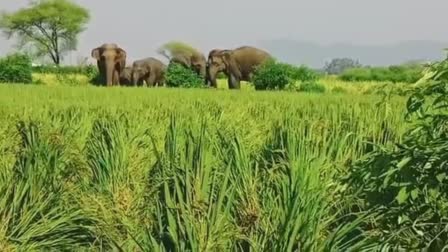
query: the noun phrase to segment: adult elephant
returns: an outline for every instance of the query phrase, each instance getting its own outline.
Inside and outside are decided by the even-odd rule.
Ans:
[[[148,87],[157,85],[162,87],[164,84],[164,78],[167,67],[164,63],[157,59],[152,57],[148,57],[140,60],[134,61],[132,68],[132,81],[134,85],[141,84],[145,81]]]
[[[218,73],[222,72],[227,76],[229,89],[240,89],[240,81],[250,81],[256,68],[267,60],[273,58],[268,52],[251,46],[243,46],[232,50],[213,49],[210,53],[207,62],[207,84],[217,88],[216,78]]]
[[[97,60],[97,64],[102,81],[106,86],[119,85],[119,78],[121,73],[124,69],[126,65],[126,51],[121,48],[115,43],[106,43],[92,50],[91,56]]]

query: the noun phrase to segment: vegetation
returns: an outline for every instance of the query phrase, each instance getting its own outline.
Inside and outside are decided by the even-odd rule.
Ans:
[[[54,64],[59,65],[65,53],[76,49],[78,36],[84,29],[90,17],[87,10],[75,4],[68,0],[46,0],[40,1],[32,2],[30,7],[21,9],[14,13],[4,13],[0,20],[0,27],[5,33],[8,38],[16,36],[19,40],[19,48],[29,48],[34,55],[39,57],[46,56],[50,57]]]
[[[434,64],[424,71],[421,65],[411,64],[398,66],[354,68],[359,63],[346,59],[336,59],[327,65],[327,73],[344,72],[339,76],[323,76],[305,66],[295,66],[271,60],[256,69],[252,83],[245,83],[239,92],[194,89],[94,87],[98,72],[95,66],[58,67],[64,48],[70,49],[88,18],[87,12],[68,1],[47,0],[34,3],[30,8],[2,16],[2,28],[34,46],[38,53],[49,53],[57,66],[32,67],[30,57],[20,54],[12,54],[0,60],[0,83],[17,83],[17,85],[0,85],[0,215],[0,251],[359,251],[442,251],[447,248],[448,232],[448,59]],[[171,61],[164,78],[168,87],[204,87],[204,80],[193,71]],[[191,46],[175,41],[162,46],[158,52],[169,58],[195,55],[200,53]],[[219,79],[219,90],[226,85],[227,80]],[[279,92],[251,92],[252,88]],[[60,19],[62,11],[72,12]],[[21,85],[32,82],[40,85]]]
[[[384,218],[372,225],[376,227],[385,243],[395,250],[400,248],[408,250],[424,249],[430,251],[442,251],[447,247],[448,233],[447,228],[448,220],[448,190],[447,186],[448,174],[446,159],[448,161],[448,132],[447,128],[448,102],[448,59],[442,62],[432,65],[430,69],[432,73],[429,79],[429,84],[419,88],[411,95],[407,103],[407,116],[416,118],[416,124],[405,134],[402,142],[393,148],[378,149],[356,164],[350,171],[348,178],[352,191],[360,191],[359,197],[361,201],[360,207],[364,210],[376,210],[384,213]]]
[[[318,74],[312,70],[305,66],[301,66],[297,67],[290,64],[282,63],[275,60],[269,60],[257,68],[254,75],[253,79],[253,83],[256,90],[282,90],[286,88],[291,85],[296,85],[296,82],[305,82],[316,81],[318,78]]]
[[[0,60],[0,82],[7,83],[32,83],[32,71],[31,60],[28,56],[21,54],[11,54]]]
[[[424,76],[422,75],[423,67],[420,65],[397,65],[399,66],[379,67],[370,67],[354,68],[346,70],[340,75],[340,79],[346,81],[388,81],[394,83],[403,82],[410,83],[414,83]]]
[[[158,53],[164,56],[168,59],[170,60],[177,57],[181,56],[182,57],[190,57],[193,55],[200,55],[200,51],[186,43],[179,41],[171,41],[164,44],[158,49]]]
[[[60,250],[88,249],[95,250],[156,250],[165,251],[175,248],[181,251],[240,250],[249,247],[259,251],[279,251],[354,250],[381,245],[373,230],[358,232],[371,220],[382,216],[353,212],[352,204],[355,193],[346,198],[340,179],[352,162],[380,146],[388,146],[399,141],[406,128],[403,116],[404,100],[397,97],[378,107],[378,97],[361,95],[341,96],[290,93],[220,92],[212,90],[188,90],[125,88],[77,87],[53,87],[14,85],[0,85],[0,92],[0,181],[0,190],[3,196],[0,202],[0,244],[7,250],[55,249]],[[10,215],[13,210],[21,215]]]
[[[356,60],[349,58],[336,58],[329,61],[331,62],[326,63],[324,69],[325,73],[332,75],[338,75],[349,69],[355,68],[359,68],[362,66],[361,65],[358,60]]]
[[[169,63],[165,76],[165,81],[167,86],[172,87],[198,88],[204,86],[205,80],[202,78],[192,70],[188,68],[186,68],[181,65],[177,63]]]

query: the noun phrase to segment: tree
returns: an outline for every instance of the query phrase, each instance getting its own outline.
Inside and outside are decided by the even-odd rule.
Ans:
[[[177,41],[171,41],[167,43],[166,43],[160,47],[157,51],[157,52],[165,57],[169,60],[170,60],[179,56],[182,56],[191,57],[194,55],[200,54],[199,50],[183,42]]]
[[[68,0],[42,0],[40,1],[32,2],[29,7],[21,9],[12,13],[3,13],[0,19],[0,27],[4,32],[7,38],[17,37],[18,41],[18,47],[23,48],[28,46],[37,57],[49,56],[56,65],[60,64],[65,53],[76,49],[78,35],[85,30],[85,26],[90,18],[89,11]]]
[[[361,67],[361,65],[359,61],[348,58],[335,58],[325,65],[324,69],[327,74],[339,74],[343,72],[347,69]]]

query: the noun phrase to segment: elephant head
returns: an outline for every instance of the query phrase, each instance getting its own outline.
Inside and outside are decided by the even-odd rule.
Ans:
[[[92,50],[91,56],[96,59],[100,74],[104,82],[105,79],[107,86],[119,84],[119,77],[121,72],[125,68],[126,62],[126,52],[116,44],[112,43],[106,43]]]
[[[187,68],[191,69],[199,75],[204,78],[206,77],[206,60],[205,58],[202,54],[198,53],[190,54],[184,53],[186,54],[178,54],[174,56],[171,60],[171,62],[177,63],[182,65]]]
[[[132,84],[132,67],[125,67],[121,73],[120,76],[120,84],[122,84],[128,86]]]
[[[218,73],[223,72],[228,73],[231,68],[236,68],[236,64],[232,56],[232,50],[228,50],[214,49],[209,54],[207,62],[207,84],[209,84],[213,87],[217,87],[217,83],[216,80]]]

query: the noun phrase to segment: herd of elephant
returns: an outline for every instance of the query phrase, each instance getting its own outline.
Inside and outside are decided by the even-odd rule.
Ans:
[[[257,66],[261,65],[264,61],[273,58],[269,53],[261,49],[250,46],[242,46],[235,49],[215,49],[209,52],[207,60],[202,53],[189,51],[177,53],[171,57],[170,62],[177,63],[191,69],[199,75],[205,80],[205,85],[209,87],[217,87],[217,83],[216,78],[219,73],[224,73],[228,79],[229,89],[240,89],[240,81],[250,81]],[[167,67],[164,63],[157,59],[152,57],[145,58],[134,61],[132,66],[126,66],[126,51],[114,43],[106,43],[92,50],[91,56],[97,60],[97,64],[101,79],[103,84],[108,86],[121,85],[141,85],[145,82],[148,87],[165,85],[165,75]]]

